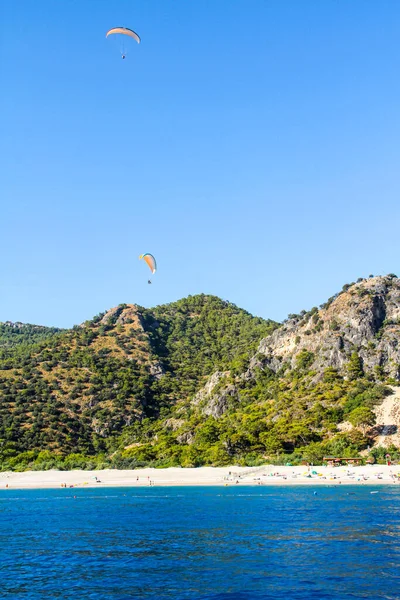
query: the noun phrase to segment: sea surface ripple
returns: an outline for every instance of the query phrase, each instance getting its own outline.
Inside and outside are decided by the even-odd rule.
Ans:
[[[400,595],[400,487],[347,486],[325,487],[241,487],[72,489],[19,491],[15,490],[0,490],[0,597],[22,600],[68,599],[123,600],[132,598],[166,600],[190,600],[335,599],[342,600],[358,598],[398,600]]]

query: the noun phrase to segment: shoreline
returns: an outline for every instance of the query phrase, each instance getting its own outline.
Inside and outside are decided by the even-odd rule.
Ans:
[[[319,466],[313,467],[264,465],[259,467],[209,467],[187,468],[172,467],[163,469],[151,468],[132,470],[118,470],[110,469],[98,471],[84,471],[80,470],[64,471],[51,470],[47,471],[6,472],[0,473],[0,490],[43,489],[58,489],[63,488],[78,489],[102,487],[130,487],[134,488],[155,487],[176,487],[217,486],[222,487],[255,486],[278,486],[365,485],[400,485],[400,465],[374,465],[350,467],[346,466],[335,467]]]

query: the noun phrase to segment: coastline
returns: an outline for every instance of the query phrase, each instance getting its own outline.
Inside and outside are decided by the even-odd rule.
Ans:
[[[335,467],[319,466],[309,468],[304,466],[285,466],[266,465],[258,467],[209,467],[187,468],[172,467],[163,469],[149,468],[133,470],[117,470],[111,469],[95,471],[84,471],[80,470],[64,471],[51,470],[47,471],[0,472],[0,490],[73,488],[75,489],[102,487],[134,487],[139,488],[150,487],[189,486],[236,486],[251,485],[258,486],[341,485],[400,485],[400,465],[373,465],[352,467],[346,466]]]

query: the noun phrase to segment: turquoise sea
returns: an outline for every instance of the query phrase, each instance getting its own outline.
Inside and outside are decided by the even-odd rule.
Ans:
[[[245,487],[159,488],[69,489],[22,491],[4,490],[0,491],[0,598],[40,600],[60,598],[125,600],[130,598],[187,600],[336,599],[373,598],[400,599],[400,487],[336,487]]]

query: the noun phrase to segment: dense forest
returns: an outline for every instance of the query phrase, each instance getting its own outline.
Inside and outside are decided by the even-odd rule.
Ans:
[[[0,323],[0,347],[6,347],[24,344],[32,344],[48,338],[57,333],[61,332],[61,329],[28,324],[7,322],[5,323]]]
[[[69,331],[10,323],[0,325],[0,466],[1,470],[93,468],[131,468],[142,466],[254,465],[266,462],[320,462],[326,454],[347,456],[365,454],[371,446],[376,459],[383,458],[385,449],[373,447],[375,418],[374,410],[392,391],[389,386],[398,385],[394,367],[367,368],[363,341],[341,351],[341,362],[333,365],[318,363],[318,353],[306,347],[301,340],[311,343],[311,336],[302,331],[304,314],[300,325],[282,325],[254,317],[232,304],[212,296],[198,295],[152,309],[123,304]],[[320,327],[315,335],[322,336],[325,318],[327,336],[332,334],[331,320],[343,318],[345,298],[358,311],[350,285],[336,301],[338,309],[324,306],[309,316]],[[380,324],[379,340],[398,340],[397,324]],[[270,355],[272,343],[284,353],[286,347],[294,348],[290,360]],[[387,307],[397,302],[397,282],[387,286]],[[376,301],[370,293],[357,295],[357,302]],[[390,450],[394,458],[399,452],[393,446]],[[291,323],[297,323],[298,317],[293,315]]]

